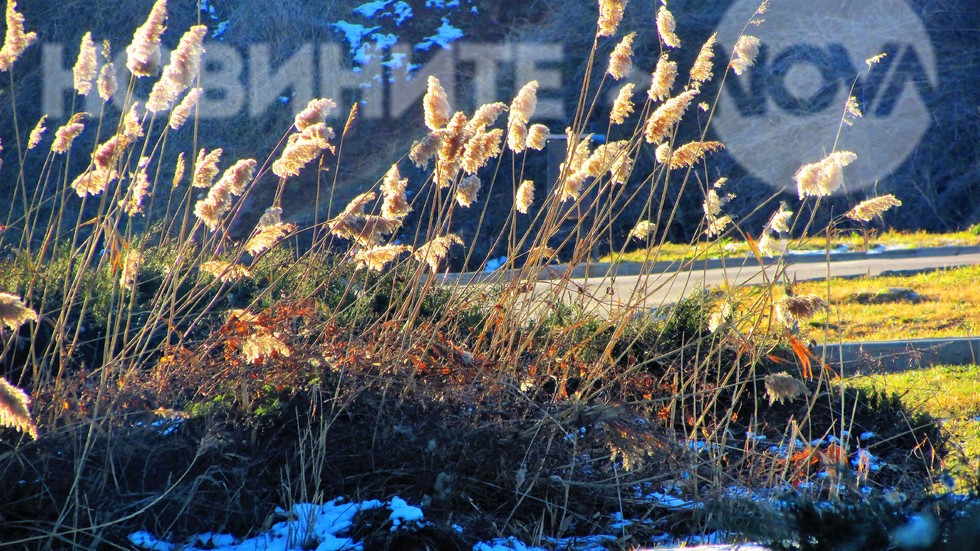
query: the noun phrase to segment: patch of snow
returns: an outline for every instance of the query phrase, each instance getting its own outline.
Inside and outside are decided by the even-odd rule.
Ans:
[[[891,535],[892,542],[901,549],[923,549],[932,545],[935,541],[938,534],[938,528],[933,517],[917,514],[910,517],[909,521],[904,525],[895,530]]]
[[[703,504],[690,501],[677,497],[657,492],[653,492],[646,495],[645,498],[659,505],[668,509],[683,510],[698,508],[702,508]]]
[[[227,31],[231,21],[226,20],[218,23],[211,35],[212,38],[221,40],[221,38],[225,33]]]
[[[389,518],[394,523],[390,531],[396,531],[401,524],[410,522],[417,523],[424,519],[424,515],[420,508],[414,506],[408,505],[406,501],[399,497],[393,497],[388,507],[392,511]]]
[[[333,29],[343,34],[346,41],[350,44],[351,52],[353,55],[359,49],[364,38],[380,28],[377,26],[368,28],[366,26],[341,20],[331,25]]]
[[[432,46],[437,45],[445,49],[453,42],[463,37],[463,32],[452,25],[447,17],[441,17],[442,25],[436,30],[436,34],[425,38],[423,41],[415,45],[415,50],[425,51],[429,50]]]
[[[859,440],[863,441],[872,439],[877,437],[876,433],[875,433],[871,431],[864,431],[866,432],[862,432],[859,436]]]
[[[386,9],[391,2],[391,0],[377,0],[379,1],[368,2],[351,10],[355,13],[362,15],[367,18],[373,18],[377,13]]]
[[[492,272],[498,269],[502,266],[507,262],[508,258],[507,256],[500,256],[500,257],[488,260],[484,272]]]
[[[392,6],[393,15],[396,25],[400,26],[407,20],[413,18],[413,11],[411,6],[405,2],[400,0]]]

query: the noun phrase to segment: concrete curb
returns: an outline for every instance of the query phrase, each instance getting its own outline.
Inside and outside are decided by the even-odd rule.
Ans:
[[[848,370],[865,370],[885,372],[896,372],[942,364],[959,365],[980,364],[980,337],[959,338],[920,339],[901,341],[883,341],[819,345],[811,349],[817,358],[822,358],[825,351],[827,362],[832,366],[842,366]]]
[[[735,269],[748,266],[759,266],[759,261],[754,256],[690,261],[662,261],[654,263],[637,263],[633,262],[580,264],[570,268],[569,264],[558,264],[549,266],[543,269],[538,279],[544,280],[568,277],[575,279],[611,276],[632,276],[675,272],[679,270],[696,272],[724,268]],[[948,246],[887,251],[880,253],[855,252],[830,254],[831,262],[851,261],[869,259],[897,259],[919,257],[944,257],[980,253],[980,246]],[[508,281],[515,275],[514,271],[504,272],[470,272],[440,276],[440,281],[464,283],[487,283]],[[822,254],[804,255],[796,254],[782,257],[787,265],[826,262],[826,256]],[[763,258],[763,264],[767,266],[777,263],[781,258]]]

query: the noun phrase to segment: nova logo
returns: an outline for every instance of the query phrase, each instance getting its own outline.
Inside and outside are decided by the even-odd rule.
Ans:
[[[793,175],[801,165],[819,160],[834,148],[856,152],[859,158],[846,170],[846,192],[860,191],[889,176],[914,150],[932,124],[927,102],[938,85],[935,59],[929,36],[917,15],[901,0],[868,0],[860,3],[836,0],[773,0],[761,27],[749,26],[745,32],[758,37],[763,42],[755,66],[739,76],[729,72],[713,126],[736,160],[754,175],[778,189],[793,190]],[[759,0],[737,0],[728,11],[718,29],[719,58],[726,58],[741,31],[758,6]],[[847,96],[854,95],[864,115],[851,126],[841,124]],[[879,54],[886,54],[872,69],[864,61]]]

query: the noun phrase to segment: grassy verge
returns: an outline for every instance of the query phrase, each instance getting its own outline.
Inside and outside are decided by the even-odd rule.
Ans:
[[[964,231],[945,233],[909,232],[888,231],[869,235],[859,232],[850,232],[830,238],[830,246],[832,250],[843,246],[854,252],[873,250],[877,247],[892,248],[914,248],[952,246],[973,246],[980,245],[980,224]],[[752,256],[748,242],[732,239],[715,242],[699,242],[693,245],[685,244],[665,243],[660,249],[659,260],[667,261],[714,258]],[[788,245],[791,250],[800,251],[824,251],[827,247],[827,238],[823,236],[814,236],[801,240],[789,240]],[[654,257],[647,250],[642,249],[601,257],[600,262],[644,262]]]

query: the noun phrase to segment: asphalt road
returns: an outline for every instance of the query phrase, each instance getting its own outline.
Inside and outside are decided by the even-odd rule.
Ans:
[[[953,254],[938,249],[931,255],[926,251],[918,251],[916,255],[896,256],[883,255],[827,262],[810,259],[791,259],[789,264],[770,264],[762,268],[755,259],[733,261],[724,267],[702,266],[698,269],[672,270],[652,274],[582,277],[573,279],[561,299],[606,311],[623,307],[645,310],[673,302],[701,288],[727,286],[762,284],[775,278],[800,281],[838,277],[873,276],[898,272],[910,272],[980,264],[980,251],[975,249]],[[556,287],[557,280],[542,280],[535,283],[535,295],[545,296]]]

